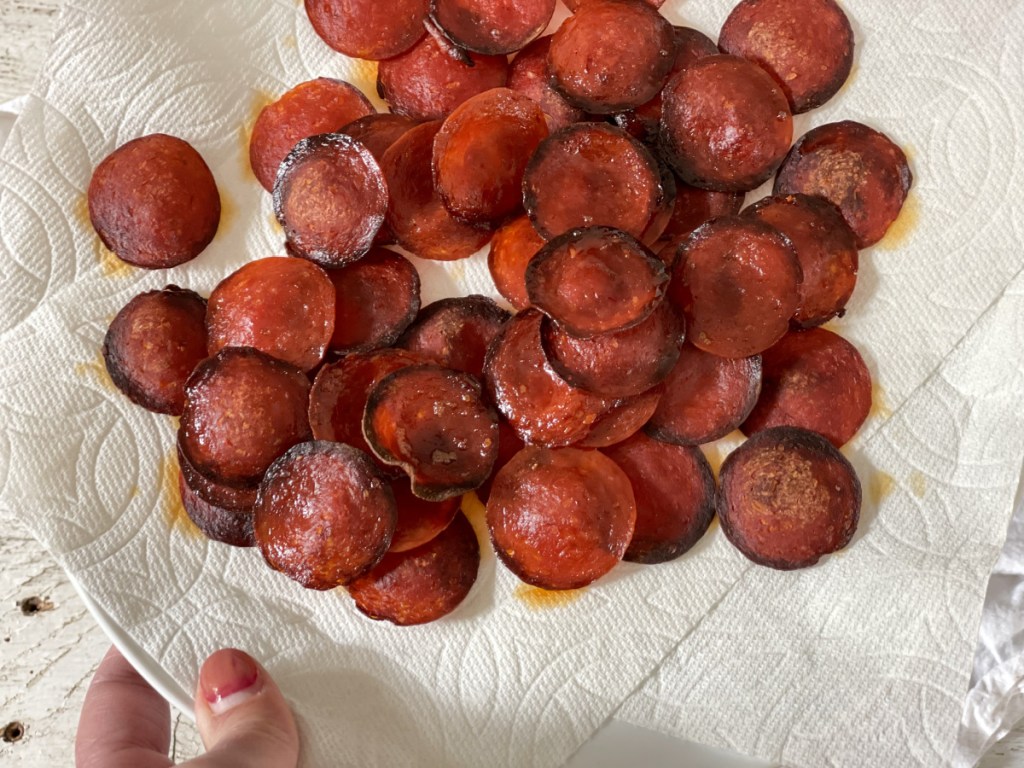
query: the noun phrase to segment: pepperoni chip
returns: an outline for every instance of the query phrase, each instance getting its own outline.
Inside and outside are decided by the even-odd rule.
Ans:
[[[197,151],[188,143],[178,138],[162,134],[153,134],[129,141],[107,156],[95,169],[88,188],[88,206],[91,223],[104,245],[122,260],[130,264],[149,269],[171,268],[192,260],[212,241],[218,229],[221,211],[220,196],[212,173]]]
[[[575,12],[581,7],[582,7],[594,1],[592,0],[563,0],[564,3],[570,11]],[[643,0],[649,5],[654,8],[659,8],[664,4],[665,0]]]
[[[845,547],[853,537],[858,523],[862,496],[860,483],[851,464],[831,443],[816,433],[794,427],[775,427],[754,435],[726,459],[720,471],[720,491],[717,508],[723,531],[732,544],[754,563],[782,570],[792,570],[813,565],[822,557]]]
[[[565,21],[553,36],[549,53],[549,65],[552,75],[552,84],[572,104],[593,114],[608,114],[639,106],[654,97],[667,82],[674,59],[675,45],[672,25],[655,9],[633,0],[591,0]]]
[[[527,216],[522,216],[505,224],[495,233],[488,255],[488,265],[491,276],[499,293],[517,310],[523,309],[529,306],[525,275],[528,264],[534,255],[544,246],[546,241],[539,236]]]
[[[553,132],[578,121],[584,117],[584,112],[570,104],[551,86],[551,75],[548,65],[548,55],[552,36],[548,35],[535,40],[517,54],[511,64],[508,80],[508,87],[530,98],[539,104],[547,119],[549,128]]]
[[[498,451],[495,463],[490,476],[475,492],[480,500],[486,504],[494,477],[525,445],[514,429],[504,417],[499,417],[499,432]]]
[[[373,619],[389,621],[400,626],[417,625],[437,620],[450,613],[466,598],[476,580],[480,562],[479,542],[473,529],[465,516],[459,514],[448,528],[434,539],[418,548],[398,553],[389,553],[371,571],[355,580],[347,587],[359,611]]]
[[[297,85],[261,111],[253,127],[249,147],[250,164],[257,179],[267,191],[272,192],[279,168],[294,146],[302,139],[316,135],[335,132],[355,120],[376,112],[375,108],[356,87],[344,81],[327,78],[318,78]]]
[[[386,59],[402,53],[415,44],[424,34],[424,23],[428,15],[429,0],[393,0],[383,3],[378,0],[305,0],[305,10],[314,30],[332,48],[351,57],[374,60]]]
[[[447,528],[452,522],[460,508],[461,499],[457,496],[438,502],[427,501],[416,496],[412,493],[410,481],[403,476],[392,481],[391,486],[395,497],[397,509],[397,521],[389,552],[403,552],[421,546],[434,538]]]
[[[838,92],[849,76],[853,64],[854,36],[848,19],[835,0],[743,0],[732,10],[721,31],[718,43],[724,52],[754,61],[772,75],[784,91],[795,115],[822,105]]]
[[[102,349],[105,366],[115,386],[132,401],[153,412],[180,415],[184,407],[185,383],[192,371],[206,356],[207,344],[205,322],[207,302],[196,293],[171,285],[160,291],[152,291],[138,295],[119,311],[106,333]]]
[[[335,327],[335,291],[328,276],[321,268],[306,260],[287,257],[270,257],[247,263],[219,283],[211,295],[206,319],[210,355],[226,347],[251,347],[307,371],[315,367],[322,359]]]
[[[495,477],[487,507],[487,521],[495,551],[501,561],[524,582],[544,589],[559,590],[584,587],[609,571],[623,558],[633,534],[637,513],[633,492],[628,477],[612,460],[598,452],[568,448],[555,450],[529,445],[513,458]]]
[[[746,59],[724,55],[715,55],[701,59],[673,77],[663,92],[663,109],[660,138],[663,155],[684,181],[695,186],[722,191],[744,191],[753,189],[769,179],[785,158],[793,136],[792,116],[784,92],[765,71]]]
[[[355,120],[345,125],[337,132],[346,134],[364,145],[379,163],[387,149],[409,130],[417,125],[417,121],[401,115],[390,113],[373,113]]]
[[[339,354],[363,352],[391,345],[414,320],[420,308],[420,278],[414,265],[402,255],[386,249],[375,247],[365,256],[356,262],[327,272],[336,294],[334,328],[330,343],[330,350]]]
[[[749,435],[776,426],[792,426],[812,430],[822,435],[839,449],[853,437],[867,418],[872,403],[872,383],[870,374],[860,354],[854,346],[840,336],[821,327],[804,331],[795,331],[788,334],[778,343],[763,353],[763,382],[761,394],[753,410],[741,427]]]
[[[390,487],[366,454],[348,445],[315,440],[295,446],[273,464],[262,481],[254,513],[254,532],[260,551],[269,566],[310,589],[327,590],[348,583],[376,565],[388,550],[396,524],[396,502]]]
[[[188,486],[183,473],[179,473],[178,487],[182,505],[188,517],[208,539],[238,547],[247,547],[256,546],[253,530],[253,517],[251,510],[242,512],[221,508],[207,502]]]
[[[482,378],[485,355],[510,318],[509,313],[487,297],[476,295],[438,300],[424,308],[415,322],[398,342],[397,346],[408,350],[447,368],[472,374],[478,379]]]
[[[485,54],[508,54],[520,50],[541,33],[547,26],[555,10],[555,0],[523,0],[507,3],[496,3],[491,0],[431,0],[431,18],[455,44],[464,49]]]
[[[646,427],[648,434],[657,439],[681,445],[700,445],[718,440],[738,428],[754,407],[761,390],[762,362],[760,356],[741,358],[727,358],[707,353],[687,344],[682,349],[677,363],[665,381],[665,390],[657,408]]]
[[[641,429],[655,413],[664,391],[664,385],[659,385],[639,395],[618,400],[602,415],[596,420],[587,436],[575,445],[581,448],[604,448],[626,440]]]
[[[213,507],[234,512],[250,512],[257,499],[258,482],[238,488],[211,480],[194,468],[183,452],[179,439],[176,445],[178,464],[185,483],[193,494]],[[251,532],[251,522],[249,526]]]
[[[674,272],[670,295],[686,316],[691,343],[703,350],[727,357],[745,357],[759,353],[782,338],[799,303],[799,287],[802,277],[799,262],[791,243],[774,228],[753,219],[737,217],[722,217],[702,226],[686,241]]]
[[[274,189],[274,212],[286,233],[288,252],[328,267],[342,266],[359,258],[368,251],[384,220],[389,198],[387,185],[378,163],[365,147],[344,134],[324,134],[304,139],[295,146],[282,165]]]
[[[865,248],[881,240],[890,226],[898,217],[912,184],[912,175],[904,152],[885,135],[853,120],[820,126],[808,132],[792,148],[776,178],[774,189],[775,195],[798,193],[822,196],[837,206],[857,239],[858,247]]]
[[[703,224],[715,218],[738,214],[743,206],[745,194],[741,192],[719,192],[697,188],[682,182],[677,182],[677,192],[672,214],[663,234],[664,238],[677,239],[676,246]]]
[[[530,303],[555,319],[564,331],[583,338],[627,329],[638,324],[651,314],[662,298],[669,278],[661,261],[629,234],[606,227],[591,227],[571,231],[551,241],[534,256],[527,268],[526,281]]]
[[[484,402],[480,383],[472,375],[429,364],[404,368],[385,377],[369,393],[363,423],[363,432],[375,455],[387,464],[399,466],[411,477],[413,494],[435,502],[459,495],[482,484],[491,473],[498,451],[498,416],[492,407]]]
[[[636,501],[637,513],[635,530],[624,559],[631,562],[655,564],[674,560],[692,548],[707,530],[715,513],[716,489],[714,475],[700,448],[664,443],[640,433],[604,451],[622,470],[630,480]]]

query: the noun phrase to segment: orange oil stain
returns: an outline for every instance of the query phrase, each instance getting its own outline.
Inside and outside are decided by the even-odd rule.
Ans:
[[[104,389],[114,392],[118,391],[108,372],[102,353],[98,351],[92,361],[75,364],[74,369],[76,375],[83,378],[90,379],[100,384]]]
[[[284,230],[281,224],[278,220],[272,211],[268,216],[268,220],[270,224],[272,230],[276,235],[284,237]]]
[[[892,408],[888,405],[886,396],[882,387],[875,382],[872,386],[872,403],[869,415],[871,417],[876,417],[884,421],[888,420],[893,414]]]
[[[239,209],[234,200],[221,189],[220,194],[221,211],[219,224],[217,234],[218,238],[227,236],[227,234],[232,228],[238,217]]]
[[[285,48],[295,50],[293,49],[297,49],[297,37],[293,34],[289,34],[283,38],[282,43]]]
[[[556,591],[543,589],[524,584],[519,584],[514,593],[516,598],[533,610],[549,610],[573,603],[580,599],[585,593],[587,589],[563,590]]]
[[[877,469],[872,476],[869,485],[871,497],[876,507],[880,505],[892,492],[895,486],[895,480],[891,475]]]
[[[252,97],[247,115],[239,127],[239,139],[242,170],[243,177],[254,182],[256,178],[250,163],[250,143],[253,128],[257,119],[264,108],[275,101],[275,97],[270,93],[262,91],[256,91]]]
[[[88,199],[86,194],[82,194],[76,200],[73,207],[73,215],[76,220],[88,233],[92,239],[95,258],[99,265],[102,273],[105,277],[122,278],[131,276],[133,272],[133,267],[119,258],[105,247],[93,228],[89,214]]]
[[[204,536],[187,515],[181,498],[178,480],[179,468],[176,455],[172,453],[165,456],[161,463],[159,478],[164,517],[170,531],[182,534],[192,538],[200,538]]]
[[[908,479],[908,484],[912,493],[919,499],[923,498],[927,490],[927,484],[925,476],[919,470],[913,470]]]
[[[912,192],[907,198],[897,219],[890,227],[879,246],[886,250],[892,251],[901,249],[905,246],[920,223],[921,211],[917,196]]]

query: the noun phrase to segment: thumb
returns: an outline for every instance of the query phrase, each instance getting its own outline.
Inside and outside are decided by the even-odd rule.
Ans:
[[[232,649],[218,650],[208,658],[201,669],[195,704],[195,711],[198,728],[208,753],[186,764],[191,768],[224,768],[243,765],[249,768],[295,768],[298,760],[299,740],[293,716],[279,689],[264,669],[246,653]]]

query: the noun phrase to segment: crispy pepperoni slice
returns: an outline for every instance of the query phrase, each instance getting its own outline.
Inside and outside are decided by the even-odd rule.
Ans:
[[[619,466],[630,480],[636,501],[637,516],[634,534],[624,557],[626,561],[655,564],[674,560],[692,548],[707,530],[715,513],[716,487],[712,470],[700,449],[692,446],[681,446],[655,440],[641,432],[603,452]]]
[[[552,84],[572,104],[594,114],[609,114],[644,104],[658,93],[666,83],[674,60],[675,44],[672,25],[651,6],[629,0],[591,0],[565,21],[553,36],[549,53],[549,65],[552,75]]]
[[[738,214],[742,207],[745,194],[741,192],[720,192],[702,189],[677,181],[677,192],[672,214],[663,234],[664,239],[677,239],[677,246],[691,233],[704,223],[718,217]]]
[[[195,368],[206,356],[207,344],[205,322],[207,302],[196,293],[171,285],[162,290],[144,293],[135,297],[119,311],[106,332],[102,349],[105,366],[116,387],[132,401],[151,411],[179,416],[184,406],[186,380]]]
[[[592,0],[563,0],[564,3],[570,11],[575,12],[581,7],[582,7],[594,1]],[[659,8],[664,4],[665,0],[644,0],[648,5],[654,8]]]
[[[262,481],[254,513],[255,538],[262,554],[269,566],[310,589],[325,590],[346,584],[371,569],[387,552],[396,524],[396,503],[391,488],[366,454],[350,446],[331,442],[313,441],[295,446],[273,464]]]
[[[849,76],[853,64],[854,36],[848,19],[835,0],[742,0],[729,15],[720,33],[719,44],[724,52],[754,61],[774,77],[784,91],[795,114],[805,112],[823,104],[838,92]]]
[[[365,146],[379,163],[387,149],[409,130],[419,124],[415,120],[398,114],[390,113],[373,113],[355,120],[343,126],[338,132],[348,135]]]
[[[536,232],[528,216],[524,215],[505,224],[495,233],[488,255],[488,265],[491,276],[499,293],[517,310],[523,309],[529,306],[525,275],[528,264],[534,255],[544,246],[546,241]]]
[[[640,430],[650,419],[656,410],[664,392],[664,385],[661,384],[639,395],[618,400],[602,415],[596,420],[587,436],[575,445],[581,448],[603,448],[622,442]]]
[[[793,427],[775,427],[754,435],[727,458],[720,471],[720,491],[717,509],[722,528],[728,539],[748,558],[758,564],[782,570],[791,570],[813,565],[822,557],[845,547],[853,537],[858,523],[862,496],[860,483],[851,464],[831,443],[816,433]]]
[[[424,624],[439,619],[453,611],[468,595],[477,577],[480,561],[479,543],[472,527],[464,515],[459,514],[447,529],[429,542],[409,551],[388,554],[371,571],[355,580],[347,587],[359,611],[373,619],[389,621],[400,626]]]
[[[899,215],[912,184],[912,175],[904,152],[885,135],[853,120],[820,126],[810,131],[798,140],[791,150],[778,174],[774,187],[774,194],[800,193],[821,196],[835,204],[854,233],[860,248],[865,248],[879,241]]]
[[[386,4],[375,0],[305,0],[305,10],[315,31],[329,46],[342,53],[352,57],[374,60],[386,59],[403,53],[424,35],[424,23],[428,15],[429,0],[390,0]]]
[[[408,478],[403,476],[392,481],[391,486],[395,497],[397,509],[397,521],[389,552],[403,552],[421,546],[436,537],[450,525],[460,509],[461,497],[457,496],[437,502],[422,499],[414,495]]]
[[[211,294],[206,320],[210,355],[226,347],[251,347],[307,371],[315,367],[322,359],[335,326],[335,291],[326,273],[318,266],[306,260],[288,257],[270,257],[247,263],[219,283]]]
[[[762,199],[746,210],[744,215],[753,216],[776,228],[790,240],[796,251],[803,275],[803,281],[800,288],[800,302],[791,322],[798,327],[810,327],[820,325],[837,316],[842,316],[856,284],[859,262],[856,240],[836,207],[822,198],[803,195],[788,195]]]
[[[555,10],[555,0],[517,0],[513,2],[494,2],[490,0],[431,0],[431,16],[434,21],[456,45],[467,50],[485,54],[508,54],[520,50],[541,33],[547,26]]]
[[[250,512],[256,500],[258,483],[254,483],[240,487],[236,487],[211,480],[193,467],[184,453],[179,439],[176,444],[177,457],[180,470],[186,484],[193,493],[211,506],[235,512]]]
[[[375,455],[388,464],[402,467],[412,480],[412,493],[427,500],[440,501],[476,488],[488,478],[496,459],[498,447],[498,417],[496,411],[483,400],[481,385],[475,377],[431,364],[403,368],[383,378],[369,393],[363,423],[363,432]]]
[[[302,139],[316,135],[335,132],[355,120],[376,112],[375,108],[356,87],[347,82],[329,78],[318,78],[297,85],[261,111],[253,127],[249,147],[250,164],[257,179],[267,191],[272,192],[279,168],[294,146]]]
[[[523,581],[538,587],[555,590],[580,588],[589,584],[612,569],[623,557],[633,534],[637,511],[633,493],[628,477],[613,461],[599,452],[570,448],[556,449],[528,446],[513,458],[495,477],[487,507],[487,521],[495,551],[501,561]]]
[[[295,146],[282,165],[274,189],[274,212],[285,231],[289,253],[329,267],[342,266],[359,258],[368,251],[383,223],[389,200],[388,188],[379,164],[365,147],[344,134],[323,134],[304,139]]]
[[[670,295],[686,316],[690,340],[697,347],[725,357],[747,357],[767,349],[784,335],[799,303],[799,287],[802,277],[799,262],[791,243],[775,229],[762,222],[742,217],[722,217],[704,225],[693,233],[683,246],[674,272]]]
[[[639,238],[646,246],[653,248],[662,236],[674,215],[674,209],[677,192],[676,179],[675,175],[665,163],[659,160],[658,163],[663,193],[660,203],[655,209],[647,226]]]
[[[184,140],[164,134],[152,134],[128,142],[107,156],[95,169],[88,188],[88,206],[91,223],[105,246],[125,262],[148,269],[163,269],[180,265],[197,257],[213,239],[218,229],[221,210],[220,196],[212,173],[197,151]]]
[[[548,65],[548,55],[552,36],[548,35],[534,40],[517,54],[511,63],[508,80],[508,87],[532,99],[539,104],[548,121],[549,129],[553,132],[583,119],[584,112],[570,104],[551,85],[551,75]]]
[[[188,486],[184,474],[179,472],[178,487],[182,505],[188,517],[208,539],[238,547],[247,547],[256,546],[253,530],[253,516],[251,510],[243,511],[230,510],[213,505],[202,498]]]
[[[401,254],[375,246],[368,254],[359,260],[342,268],[329,270],[327,274],[334,288],[336,297],[333,335],[330,340],[330,351],[340,354],[363,352],[391,345],[414,320],[420,308],[420,278],[414,265]]]
[[[785,158],[793,136],[792,116],[784,93],[769,75],[752,62],[734,56],[716,55],[700,59],[674,77],[664,89],[660,139],[662,154],[684,181],[692,185],[720,191],[743,191],[753,189],[769,179]]]
[[[821,328],[790,332],[778,343],[763,353],[763,382],[761,394],[754,408],[741,427],[748,435],[776,426],[792,426],[812,430],[824,436],[838,448],[842,446],[854,436],[868,416],[872,399],[872,383],[870,374],[860,354],[852,344],[837,334]]]
[[[480,380],[483,374],[484,359],[489,348],[510,318],[510,314],[488,298],[477,294],[440,300],[425,307],[416,320],[399,341],[397,345],[447,368],[472,374]]]
[[[523,441],[504,417],[499,417],[499,432],[498,451],[495,463],[491,473],[487,480],[479,487],[475,491],[479,499],[486,504],[489,497],[491,486],[496,475],[525,445]]]
[[[646,427],[647,433],[657,439],[682,445],[700,445],[718,440],[738,428],[754,407],[761,390],[762,361],[759,355],[743,358],[728,358],[704,352],[687,343],[682,349],[677,363],[665,381],[665,391],[657,408]]]
[[[662,262],[642,244],[626,233],[605,226],[571,231],[551,241],[534,256],[527,268],[526,281],[530,303],[557,321],[564,331],[583,338],[627,329],[638,324],[651,314],[662,298],[669,278]]]

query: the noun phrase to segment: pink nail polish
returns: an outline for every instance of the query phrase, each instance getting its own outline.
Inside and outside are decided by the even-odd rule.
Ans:
[[[200,691],[215,716],[225,712],[257,694],[263,688],[258,666],[246,653],[232,649],[225,649],[216,652],[207,659],[200,672]]]

